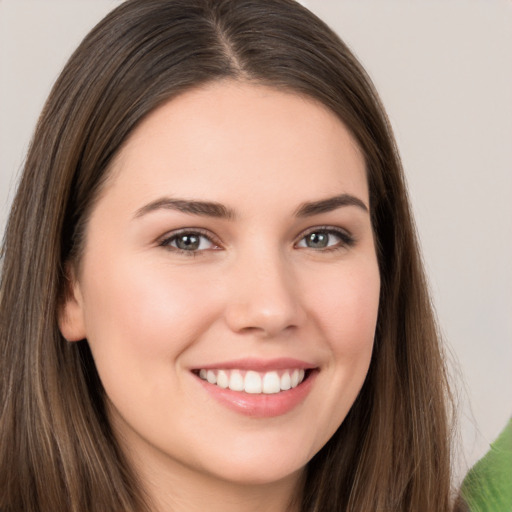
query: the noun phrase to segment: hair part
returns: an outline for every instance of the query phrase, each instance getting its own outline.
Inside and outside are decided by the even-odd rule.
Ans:
[[[335,112],[353,135],[365,157],[370,195],[370,208],[381,276],[381,297],[374,352],[367,379],[353,407],[336,433],[308,465],[301,512],[354,511],[447,511],[450,507],[450,477],[449,424],[447,413],[448,387],[442,352],[430,302],[399,158],[389,123],[371,81],[345,44],[320,20],[293,0],[129,0],[114,10],[90,32],[72,56],[55,84],[38,122],[6,230],[0,295],[1,405],[0,440],[0,506],[3,511],[82,512],[113,510],[140,512],[150,509],[148,497],[123,455],[110,428],[104,406],[105,396],[87,342],[68,343],[59,332],[57,318],[67,280],[65,265],[79,262],[87,230],[87,221],[109,173],[110,164],[136,126],[154,109],[185,91],[213,81],[243,80],[297,93],[315,99]]]

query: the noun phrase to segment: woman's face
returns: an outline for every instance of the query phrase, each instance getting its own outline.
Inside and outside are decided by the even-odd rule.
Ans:
[[[380,281],[369,210],[369,197],[363,156],[349,132],[333,113],[308,98],[266,87],[233,82],[220,82],[187,92],[157,109],[138,126],[118,155],[89,220],[83,256],[69,296],[60,315],[61,331],[69,341],[87,338],[107,396],[107,406],[113,428],[127,452],[140,468],[158,468],[158,474],[199,474],[236,483],[269,483],[295,476],[341,425],[365,380],[371,357],[378,308]]]

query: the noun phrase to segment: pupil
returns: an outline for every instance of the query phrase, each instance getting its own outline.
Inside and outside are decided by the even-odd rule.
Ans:
[[[183,250],[194,250],[198,249],[200,241],[199,236],[195,235],[181,235],[176,241],[177,247]]]
[[[328,235],[324,233],[312,233],[308,236],[307,241],[307,243],[308,247],[315,248],[324,248],[327,246],[328,240]]]

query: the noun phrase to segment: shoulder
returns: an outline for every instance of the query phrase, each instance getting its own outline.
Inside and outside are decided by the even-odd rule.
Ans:
[[[473,466],[464,479],[461,489],[461,494],[468,506],[470,511],[489,512],[507,512],[511,510],[512,502],[512,417],[505,428],[494,443],[492,443],[486,455]]]

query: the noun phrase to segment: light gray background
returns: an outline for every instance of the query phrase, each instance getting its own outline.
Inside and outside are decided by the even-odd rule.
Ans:
[[[459,392],[462,448],[457,467],[459,475],[484,452],[512,413],[512,2],[504,0],[397,1],[367,0],[303,0],[305,4],[331,25],[357,54],[373,79],[387,108],[400,147],[439,319],[449,351],[453,354],[451,368]],[[0,0],[0,233],[4,230],[9,204],[35,122],[51,86],[70,53],[94,24],[120,1],[114,0]]]

